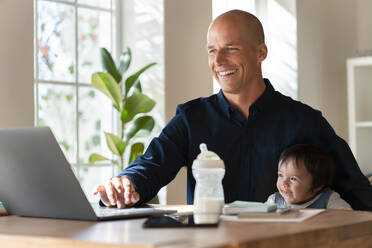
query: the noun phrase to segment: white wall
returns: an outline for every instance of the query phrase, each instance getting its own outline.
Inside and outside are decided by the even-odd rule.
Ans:
[[[206,96],[213,94],[213,88],[212,77],[209,71],[207,60],[206,45],[206,35],[208,27],[212,19],[212,0],[164,0],[164,21],[165,73],[165,114],[167,123],[174,115],[178,104],[179,104],[197,97]],[[172,204],[176,203],[179,204],[186,202],[186,171],[184,168],[172,183],[167,188],[167,203]]]
[[[371,15],[372,11],[372,1],[370,0],[358,0],[357,3],[357,21],[358,43],[358,50],[362,51],[369,50],[370,50],[369,55],[370,56],[372,56],[372,19]]]
[[[29,0],[0,0],[0,7],[1,12],[0,19],[0,73],[1,77],[0,82],[0,127],[26,126],[30,126],[34,125],[34,112],[33,69],[33,14],[33,1]]]
[[[347,110],[346,73],[346,58],[357,56],[356,50],[363,49],[372,48],[372,18],[370,14],[372,10],[372,1],[366,0],[358,0],[354,1],[344,0],[297,0],[298,60],[299,99],[304,102],[322,111],[324,115],[340,136],[347,140],[348,138]]]
[[[211,0],[190,0],[186,1],[180,0],[164,0],[164,24],[165,68],[165,103],[166,119],[170,120],[175,113],[176,107],[179,104],[197,97],[208,96],[213,93],[212,77],[209,71],[207,60],[206,41],[207,30],[209,25],[212,20],[212,5]]]

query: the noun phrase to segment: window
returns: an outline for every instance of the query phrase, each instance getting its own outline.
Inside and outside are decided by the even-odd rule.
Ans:
[[[99,51],[101,47],[105,47],[115,55],[116,38],[114,34],[121,35],[116,28],[115,22],[117,15],[115,0],[35,0],[35,99],[36,103],[35,114],[36,125],[43,126],[50,126],[89,199],[93,186],[110,178],[115,172],[111,164],[88,165],[88,158],[91,153],[96,152],[111,157],[110,153],[106,146],[103,131],[111,132],[115,128],[111,103],[106,97],[92,88],[90,78],[93,72],[102,70]]]
[[[124,30],[123,41],[124,46],[130,46],[133,54],[133,59],[129,74],[133,73],[145,65],[151,62],[156,62],[157,64],[140,76],[144,93],[156,101],[155,107],[150,113],[155,120],[155,126],[152,134],[141,141],[147,147],[153,137],[158,136],[165,124],[165,96],[164,73],[164,6],[165,4],[163,0],[125,0],[122,6],[122,29]],[[161,204],[166,204],[166,189],[164,186],[157,195]]]
[[[298,95],[297,68],[297,50],[296,27],[295,0],[213,0],[213,18],[229,10],[236,9],[244,10],[256,15],[263,24],[265,35],[265,41],[268,47],[268,56],[262,64],[263,77],[269,78],[275,89],[297,100]],[[218,82],[214,82],[214,91],[217,92],[219,88]]]

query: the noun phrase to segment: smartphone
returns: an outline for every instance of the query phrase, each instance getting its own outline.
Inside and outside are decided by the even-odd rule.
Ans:
[[[152,216],[147,219],[143,224],[142,226],[145,228],[158,228],[177,227],[217,227],[219,223],[209,224],[195,224],[194,222],[193,215],[159,215],[155,216]]]

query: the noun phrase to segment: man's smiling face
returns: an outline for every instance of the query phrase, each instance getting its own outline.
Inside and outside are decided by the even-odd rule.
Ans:
[[[257,77],[257,74],[261,72],[258,48],[260,46],[256,44],[250,39],[248,31],[239,23],[226,19],[223,21],[218,21],[212,24],[209,30],[207,38],[208,60],[210,69],[213,75],[219,83],[224,93],[237,94],[246,88],[251,80]]]

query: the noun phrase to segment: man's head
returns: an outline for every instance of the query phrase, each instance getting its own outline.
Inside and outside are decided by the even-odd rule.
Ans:
[[[232,10],[217,17],[212,23],[209,28],[207,38],[208,60],[211,71],[225,93],[237,94],[245,90],[250,83],[262,80],[261,63],[267,56],[267,48],[264,42],[264,34],[262,26],[259,20],[253,15],[247,12],[239,10]]]
[[[298,144],[300,145],[295,145],[283,151],[279,159],[278,172],[277,187],[280,193],[286,201],[288,203],[298,203],[305,202],[310,199],[320,191],[323,187],[331,185],[333,173],[333,163],[332,158],[328,153],[318,146],[307,144]]]

